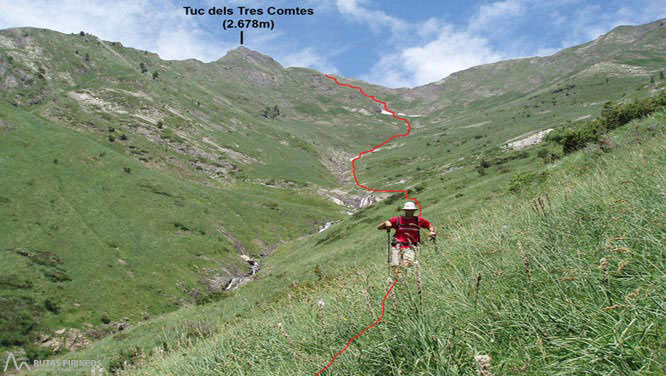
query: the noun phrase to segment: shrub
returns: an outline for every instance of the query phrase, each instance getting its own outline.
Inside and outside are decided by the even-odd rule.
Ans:
[[[156,79],[160,76],[159,75],[158,71],[154,71],[152,75],[153,80],[154,79]]]
[[[112,357],[112,358],[109,362],[109,371],[114,374],[125,369],[126,366],[134,364],[139,356],[141,355],[142,351],[138,346],[135,346],[127,349],[123,349]]]
[[[108,138],[109,142],[113,142],[115,141],[115,137],[111,135],[109,135]]]
[[[486,169],[481,166],[477,166],[476,170],[479,174],[480,176],[484,176],[486,173]]]
[[[541,149],[537,152],[537,156],[542,159],[544,163],[549,163],[554,161],[560,159],[560,155],[556,153],[552,152],[551,152],[547,149]]]
[[[124,141],[128,139],[128,137],[124,134],[123,134],[119,137],[121,138],[119,139]]]
[[[547,137],[548,141],[554,142],[562,145],[564,153],[567,154],[583,148],[586,144],[597,140],[601,127],[600,121],[596,119],[585,123],[575,128],[561,128],[550,133]]]
[[[70,276],[69,276],[65,273],[61,271],[56,270],[54,271],[46,271],[45,270],[44,275],[52,281],[57,283],[60,282],[65,282],[70,281],[72,280]]]
[[[663,92],[656,96],[624,104],[614,104],[608,101],[602,109],[601,116],[596,119],[581,124],[572,128],[568,127],[558,129],[550,133],[546,138],[547,141],[556,143],[562,145],[565,154],[584,148],[590,142],[596,142],[610,130],[617,128],[626,124],[635,119],[641,118],[666,107],[666,93]]]
[[[20,346],[29,342],[29,337],[33,330],[37,328],[42,310],[41,306],[35,302],[32,298],[26,297],[0,297],[0,346]]]
[[[29,280],[24,280],[19,276],[15,274],[10,274],[8,275],[4,275],[0,276],[0,289],[29,289],[33,287],[33,283]]]
[[[274,119],[280,115],[280,111],[278,106],[276,104],[272,109],[269,107],[265,107],[263,111],[262,112],[262,116],[267,119]]]
[[[111,320],[106,314],[103,314],[100,319],[100,321],[104,324],[108,324],[112,321]]]
[[[60,312],[60,308],[58,304],[52,300],[50,299],[46,299],[44,303],[46,310],[55,314],[59,313]]]
[[[529,187],[537,185],[545,181],[549,174],[545,171],[543,172],[535,172],[519,173],[513,176],[511,181],[510,181],[508,190],[513,193],[515,193],[525,189]]]
[[[47,347],[43,347],[36,345],[32,343],[28,343],[22,346],[25,352],[27,358],[30,362],[34,362],[36,360],[43,360],[50,356],[53,353],[51,349]]]
[[[52,267],[63,264],[63,261],[56,255],[48,251],[39,250],[30,248],[10,248],[9,251],[12,251],[19,255],[30,259],[30,261],[43,266]]]
[[[277,203],[273,202],[269,202],[267,203],[263,203],[262,206],[269,209],[274,210],[279,210],[279,206]]]
[[[524,159],[529,158],[529,152],[526,150],[521,150],[523,151],[519,151],[515,156],[515,159]]]

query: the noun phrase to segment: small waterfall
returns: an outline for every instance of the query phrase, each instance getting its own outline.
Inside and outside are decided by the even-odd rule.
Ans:
[[[250,272],[242,276],[237,276],[232,278],[228,283],[224,289],[226,291],[230,290],[234,290],[249,282],[252,278],[260,269],[260,265],[258,261],[250,257],[245,255],[241,255],[241,258],[245,261],[250,265]]]
[[[358,208],[363,208],[368,206],[375,202],[375,198],[373,194],[369,194],[363,197],[358,205]]]
[[[320,228],[318,232],[320,233],[326,230],[332,226],[333,224],[337,222],[338,221],[334,221],[330,222],[326,222],[323,226],[320,226]]]

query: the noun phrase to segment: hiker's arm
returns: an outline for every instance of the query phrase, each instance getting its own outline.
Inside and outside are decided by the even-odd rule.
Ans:
[[[429,227],[430,234],[430,238],[435,238],[437,234],[436,233],[436,228],[435,226],[431,224]]]
[[[390,221],[387,221],[380,223],[377,228],[379,230],[388,230],[392,228],[392,225]]]

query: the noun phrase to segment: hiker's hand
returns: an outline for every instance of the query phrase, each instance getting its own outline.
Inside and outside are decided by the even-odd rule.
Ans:
[[[436,233],[431,231],[429,234],[430,240],[435,241],[433,240],[437,240],[436,239],[437,234]]]

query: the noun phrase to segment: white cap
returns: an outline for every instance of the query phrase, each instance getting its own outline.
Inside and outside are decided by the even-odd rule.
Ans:
[[[415,204],[413,202],[409,201],[410,202],[406,202],[402,208],[402,210],[417,210],[417,208]]]

